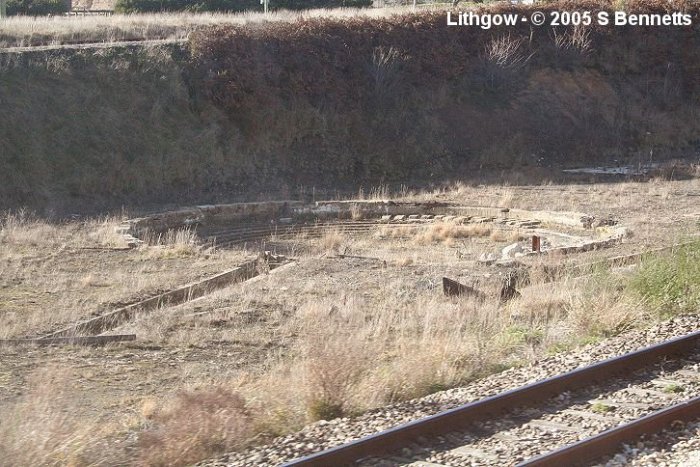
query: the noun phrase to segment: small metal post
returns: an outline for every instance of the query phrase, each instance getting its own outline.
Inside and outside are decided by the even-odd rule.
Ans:
[[[533,234],[532,239],[532,251],[535,252],[541,252],[541,240],[539,236]]]

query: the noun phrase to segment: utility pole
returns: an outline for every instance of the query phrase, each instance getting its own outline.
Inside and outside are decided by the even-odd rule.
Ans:
[[[7,0],[0,0],[0,18],[5,18],[7,15],[7,9],[6,11],[7,5]]]

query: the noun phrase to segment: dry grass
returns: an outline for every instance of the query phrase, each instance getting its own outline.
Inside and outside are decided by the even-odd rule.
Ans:
[[[13,212],[0,213],[0,242],[16,247],[29,246],[45,246],[123,248],[127,246],[123,237],[115,231],[121,220],[115,217],[106,217],[95,219],[90,219],[80,223],[61,224],[51,224],[24,210]]]
[[[511,188],[506,188],[503,192],[499,201],[498,206],[505,208],[510,208],[514,207],[513,200],[514,202],[514,192]]]
[[[442,243],[446,245],[452,245],[455,239],[488,237],[493,234],[491,227],[482,224],[460,225],[448,222],[436,222],[425,226],[415,225],[383,226],[377,231],[377,237],[381,239],[411,239],[414,245],[429,245],[435,243]]]
[[[175,258],[194,257],[212,250],[203,247],[198,242],[198,238],[195,232],[189,228],[175,230],[171,229],[162,234],[153,235],[146,232],[143,236],[144,244],[149,245],[146,249],[150,258]]]
[[[364,284],[339,288],[325,280],[325,272],[309,277],[315,261],[307,261],[304,270],[296,270],[285,276],[264,278],[238,290],[223,291],[199,301],[179,306],[167,313],[147,316],[136,323],[138,335],[173,349],[202,349],[206,342],[278,343],[284,350],[268,352],[261,366],[246,366],[234,376],[222,370],[225,360],[213,360],[209,371],[200,364],[178,370],[199,383],[188,388],[177,382],[158,392],[158,398],[147,397],[129,405],[137,407],[121,425],[98,429],[103,423],[70,408],[80,404],[80,394],[68,389],[77,376],[63,369],[36,379],[42,383],[15,403],[4,405],[1,414],[14,422],[0,426],[0,451],[16,465],[87,465],[101,461],[100,457],[147,465],[185,465],[251,444],[256,436],[280,435],[299,428],[311,421],[349,415],[459,385],[496,370],[540,356],[551,349],[564,348],[593,336],[607,335],[632,325],[643,316],[614,285],[609,276],[575,284],[565,281],[536,290],[527,287],[520,298],[502,307],[494,293],[483,303],[466,299],[445,299],[439,289],[417,287],[416,275],[385,269],[372,275],[379,295],[368,297],[366,292],[375,292]],[[285,283],[283,307],[269,292],[270,287]],[[31,433],[41,424],[42,436],[39,445]],[[201,317],[191,312],[203,309],[215,309]],[[51,390],[65,385],[66,390],[57,397]],[[161,329],[153,335],[154,323],[160,323]],[[248,349],[246,359],[255,358]]]
[[[492,233],[492,229],[488,226],[479,224],[469,225],[457,225],[447,222],[443,223],[436,223],[419,230],[415,235],[413,239],[414,243],[418,245],[426,245],[438,242],[449,244],[453,243],[455,239],[469,238],[474,237],[489,237]]]
[[[199,278],[217,273],[251,257],[250,253],[204,249],[195,244],[193,233],[188,231],[171,232],[159,238],[155,245],[126,250],[124,238],[115,231],[121,220],[115,217],[60,224],[50,223],[23,212],[5,214],[0,222],[0,338],[28,336],[49,332],[57,326],[72,323],[94,313],[98,313],[192,281]]]
[[[148,417],[153,426],[142,432],[139,438],[139,456],[142,465],[157,466],[188,465],[219,452],[223,452],[244,446],[250,441],[252,425],[243,400],[239,395],[225,388],[216,387],[208,389],[178,392],[161,410],[148,409]]]
[[[30,378],[26,395],[11,404],[0,407],[0,416],[4,422],[0,426],[0,453],[3,465],[42,465],[46,466],[79,465],[83,464],[83,455],[97,444],[101,435],[96,418],[79,418],[80,402],[68,388],[72,374],[64,369],[55,367],[46,367],[34,373]]]
[[[405,12],[405,7],[375,9],[325,9],[301,11],[278,11],[267,14],[252,12],[228,14],[222,13],[162,13],[103,16],[67,17],[60,16],[42,17],[29,17],[15,16],[4,19],[0,37],[0,47],[22,47],[44,45],[56,45],[91,42],[111,42],[141,40],[175,40],[186,39],[190,32],[197,27],[228,24],[239,25],[257,25],[269,22],[288,22],[306,18],[342,18],[362,16],[371,17],[384,17]]]
[[[319,244],[322,251],[338,251],[340,248],[347,240],[346,236],[342,230],[337,228],[335,229],[330,229],[324,232],[319,240]]]
[[[511,243],[523,240],[526,238],[521,231],[517,230],[512,230],[498,229],[492,231],[489,236],[490,240],[501,243],[506,242]]]
[[[640,308],[614,287],[601,288],[601,279],[575,284],[565,281],[536,290],[527,290],[521,298],[504,307],[500,306],[494,293],[484,304],[465,299],[454,302],[445,300],[433,291],[419,292],[410,303],[403,295],[404,291],[416,286],[407,281],[402,284],[394,282],[384,289],[385,297],[370,304],[358,296],[346,297],[342,303],[330,298],[306,302],[300,305],[298,315],[286,319],[280,333],[293,332],[300,337],[292,346],[290,356],[280,357],[261,377],[249,376],[234,383],[240,392],[255,402],[253,413],[259,426],[274,433],[282,433],[299,428],[310,421],[348,415],[394,402],[424,395],[440,389],[462,384],[479,375],[541,355],[552,348],[565,347],[592,336],[612,335],[636,324],[644,317]],[[282,386],[286,391],[264,389]]]
[[[349,297],[343,302],[321,299],[300,304],[298,315],[287,319],[279,333],[294,329],[300,337],[291,347],[290,357],[277,358],[265,373],[241,378],[233,384],[251,403],[258,426],[275,433],[282,433],[301,426],[310,421],[347,415],[389,403],[422,395],[466,381],[484,369],[489,360],[483,335],[502,314],[492,305],[484,307],[468,302],[448,303],[431,293],[418,295],[417,303],[410,304],[396,294],[390,293],[381,302],[370,306],[357,296]],[[285,388],[280,391],[270,388]]]
[[[444,275],[462,280],[475,263],[455,256],[449,242],[462,238],[471,258],[517,231],[488,230],[488,226],[443,223],[384,230],[383,239],[328,230],[321,239],[299,238],[288,241],[298,247],[298,264],[184,304],[137,318],[114,332],[136,332],[140,344],[127,348],[48,351],[43,361],[63,361],[66,367],[40,375],[22,387],[20,397],[9,391],[1,392],[0,416],[12,422],[0,426],[0,452],[11,465],[88,465],[103,462],[154,465],[184,465],[297,429],[311,421],[344,416],[455,386],[506,367],[526,363],[543,355],[649,323],[659,315],[647,306],[652,298],[630,293],[628,276],[599,269],[582,278],[574,278],[561,268],[554,277],[545,270],[573,258],[554,255],[540,257],[528,286],[517,285],[522,296],[502,305],[496,285],[484,282],[476,286],[488,296],[484,301],[444,297],[438,279]],[[68,268],[70,273],[53,284],[52,294],[64,289],[70,277],[70,293],[80,297],[123,297],[103,285],[122,277],[125,290],[136,290],[134,282],[114,271],[102,276],[103,269],[123,269],[125,265],[101,250],[93,266],[85,267],[86,255],[76,257],[83,267],[74,271],[66,252],[78,245],[110,243],[109,221],[90,221],[79,226],[49,224],[23,215],[4,222],[0,235],[0,277],[26,280],[15,263],[27,267],[35,256],[44,267],[30,270],[48,284],[57,270]],[[643,201],[652,203],[656,219],[673,218],[679,209],[693,208],[693,200],[675,199],[673,206],[655,204],[662,186],[631,184],[565,190],[571,198],[560,202],[582,205],[608,193],[624,205],[625,214],[640,217],[648,211]],[[188,232],[172,233],[158,241],[164,245],[145,246],[128,253],[138,262],[155,270],[154,278],[164,281],[169,270],[227,264],[230,258],[200,251],[193,256],[164,259],[153,251],[191,243]],[[28,351],[32,356],[8,354],[0,357],[0,388],[10,385],[40,351]],[[534,194],[509,187],[520,202],[549,206],[562,199],[562,193]],[[0,326],[19,329],[8,320],[6,290],[19,291],[23,286],[7,280],[0,290]],[[659,284],[658,293],[668,295],[667,266],[650,264],[641,270]],[[328,259],[318,254],[344,246],[366,258]],[[653,189],[634,207],[618,195],[644,187]],[[40,328],[53,320],[39,309],[29,316],[29,329]],[[457,194],[443,190],[444,197],[484,195],[483,188],[460,186]],[[639,233],[646,240],[669,231],[661,223]],[[676,291],[682,299],[686,287],[697,282],[695,267]],[[51,301],[52,309],[77,305],[74,298]],[[501,196],[501,189],[491,191],[494,206]],[[690,181],[685,185],[671,184],[671,190],[695,186]],[[146,270],[135,268],[131,274],[144,277]],[[16,360],[18,365],[7,370],[8,360]],[[32,434],[41,425],[41,439]],[[123,361],[120,372],[109,373]],[[669,224],[674,231],[680,230],[677,222]],[[47,286],[34,281],[30,288]]]

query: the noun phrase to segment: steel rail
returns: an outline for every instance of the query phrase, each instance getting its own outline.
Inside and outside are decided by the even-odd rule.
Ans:
[[[272,237],[280,238],[291,237],[303,234],[311,237],[316,236],[321,236],[323,233],[323,227],[333,227],[326,225],[326,226],[284,229],[275,230],[269,230],[265,232],[247,232],[239,235],[227,234],[217,236],[214,238],[207,238],[207,241],[215,241],[216,245],[220,247],[224,247],[256,240],[262,240]],[[374,228],[382,224],[369,224],[362,226],[354,226],[348,227],[343,224],[337,224],[342,232],[351,233],[367,232]]]
[[[407,423],[357,440],[294,460],[284,465],[289,466],[335,466],[352,464],[361,459],[373,456],[379,456],[392,452],[420,439],[426,439],[468,427],[515,408],[535,405],[563,392],[579,389],[621,373],[628,373],[646,366],[665,357],[691,353],[696,350],[700,341],[700,330],[688,335],[676,338],[594,364],[454,408],[425,418]]]
[[[129,334],[125,335],[88,336],[53,337],[30,339],[12,339],[0,340],[0,346],[7,345],[36,345],[40,346],[61,345],[74,345],[97,346],[128,341],[133,341],[137,338],[135,334]]]
[[[378,222],[356,223],[343,222],[320,224],[316,225],[312,224],[303,224],[274,228],[237,229],[233,230],[221,231],[215,234],[208,234],[203,240],[210,242],[214,241],[219,247],[224,247],[256,240],[262,240],[268,237],[278,237],[283,238],[303,234],[310,236],[320,236],[324,233],[324,229],[337,228],[341,231],[347,233],[357,233],[370,231],[374,228],[385,227],[393,228],[408,227],[421,227],[429,224],[419,222],[413,223],[406,223],[396,224],[377,221]]]
[[[388,224],[387,222],[375,221],[340,221],[336,222],[312,223],[280,224],[272,224],[266,223],[250,224],[243,226],[223,229],[209,230],[205,237],[217,237],[223,235],[230,235],[242,233],[252,233],[276,231],[304,228],[320,229],[330,227],[359,227],[385,225],[402,225],[400,224]]]
[[[595,460],[614,453],[621,444],[630,442],[646,434],[651,434],[659,432],[676,421],[687,422],[700,418],[700,396],[692,399],[655,412],[626,424],[613,428],[575,443],[528,460],[517,465],[517,467],[549,467],[585,465]]]

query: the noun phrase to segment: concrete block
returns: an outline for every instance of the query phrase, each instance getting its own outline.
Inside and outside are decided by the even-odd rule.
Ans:
[[[515,257],[519,253],[525,253],[526,249],[519,243],[514,243],[503,248],[502,253],[503,258],[511,258]]]

